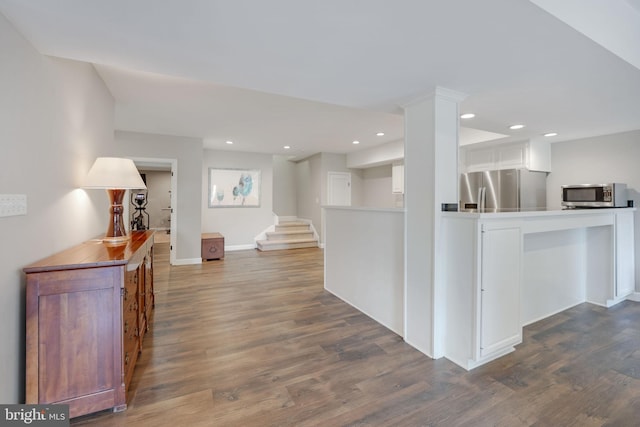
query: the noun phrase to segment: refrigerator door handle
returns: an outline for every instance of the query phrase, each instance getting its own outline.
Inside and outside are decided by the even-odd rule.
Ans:
[[[481,187],[479,190],[480,195],[479,198],[479,207],[480,211],[484,212],[486,205],[486,187]]]
[[[481,209],[481,205],[483,205],[483,187],[478,187],[477,196],[477,200],[476,198],[477,204],[477,209],[479,210]]]

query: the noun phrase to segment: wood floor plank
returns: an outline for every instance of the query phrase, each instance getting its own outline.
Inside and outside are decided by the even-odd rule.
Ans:
[[[317,248],[275,252],[242,251],[226,253],[224,259],[196,265],[169,267],[168,244],[156,244],[155,273],[156,305],[150,329],[134,373],[127,410],[121,413],[104,412],[73,419],[71,425],[118,426],[418,426],[637,426],[640,419],[640,303],[624,302],[610,309],[582,304],[524,328],[524,342],[512,353],[469,372],[444,359],[432,360],[410,347],[398,336],[323,289],[323,250]]]

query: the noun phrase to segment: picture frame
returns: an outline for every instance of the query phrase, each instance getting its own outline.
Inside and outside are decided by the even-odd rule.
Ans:
[[[253,169],[237,169],[209,168],[208,179],[209,177],[208,204],[208,208],[231,208],[254,207],[260,207],[261,174],[261,170]]]

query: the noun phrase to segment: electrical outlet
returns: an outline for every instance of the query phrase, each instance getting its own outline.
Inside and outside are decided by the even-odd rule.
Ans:
[[[18,194],[0,194],[0,217],[27,215],[27,196]]]

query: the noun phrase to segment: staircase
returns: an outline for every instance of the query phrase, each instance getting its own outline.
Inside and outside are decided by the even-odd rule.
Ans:
[[[257,240],[257,249],[263,251],[282,250],[314,247],[318,247],[318,241],[313,232],[309,224],[301,221],[287,221],[275,225],[275,231],[265,232],[266,240]]]

